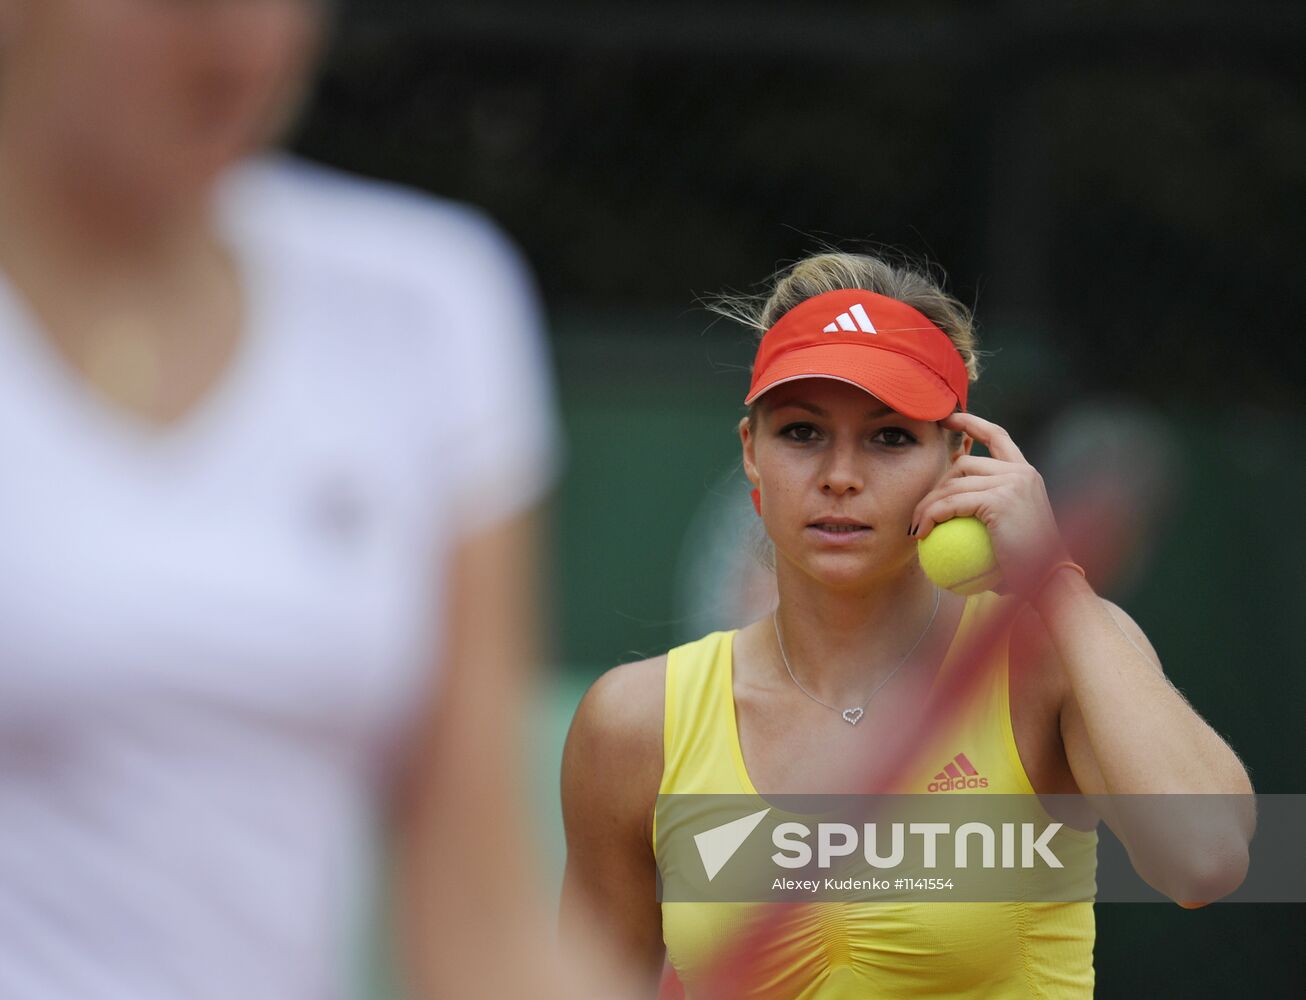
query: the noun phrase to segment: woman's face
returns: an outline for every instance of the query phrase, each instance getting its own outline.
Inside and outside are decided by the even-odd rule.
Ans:
[[[273,137],[297,104],[320,34],[322,0],[0,0],[0,102],[12,142],[28,142],[64,169],[162,194],[207,182],[226,165]]]
[[[745,472],[763,494],[763,522],[776,550],[777,566],[783,561],[834,589],[856,588],[897,573],[915,557],[916,541],[907,535],[916,503],[945,476],[952,461],[967,449],[950,450],[947,432],[934,422],[914,420],[897,413],[865,391],[833,379],[812,378],[781,384],[761,398],[753,428],[744,419],[740,426]],[[831,519],[855,522],[842,528],[831,525]]]

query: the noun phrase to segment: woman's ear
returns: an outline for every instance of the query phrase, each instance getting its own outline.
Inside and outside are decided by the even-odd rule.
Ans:
[[[961,440],[955,448],[950,454],[949,460],[949,464],[956,462],[959,458],[970,454],[975,440],[969,436],[963,434]]]
[[[745,474],[751,484],[755,487],[760,486],[760,476],[757,470],[755,456],[755,440],[754,429],[751,425],[749,417],[745,416],[740,421],[738,427],[742,451],[742,463]]]

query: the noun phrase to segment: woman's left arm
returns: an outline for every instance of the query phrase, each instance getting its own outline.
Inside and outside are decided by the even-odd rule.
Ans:
[[[1122,609],[1097,595],[1081,575],[1067,570],[1056,573],[1031,601],[1070,685],[1061,711],[1061,730],[1070,766],[1083,793],[1107,795],[1184,794],[1251,795],[1252,788],[1244,767],[1227,743],[1202,719],[1164,675],[1158,656],[1141,628]]]
[[[1068,683],[1061,703],[1060,729],[1067,759],[1076,782],[1125,845],[1139,874],[1155,888],[1186,906],[1204,905],[1233,891],[1243,882],[1248,864],[1248,847],[1255,825],[1253,792],[1247,773],[1234,752],[1166,678],[1157,655],[1141,628],[1122,609],[1099,597],[1079,574],[1065,570],[1056,573],[1031,601],[1056,662],[1044,663],[1045,669],[1061,669]]]
[[[963,431],[987,446],[992,458],[959,457],[949,478],[922,500],[917,510],[918,537],[924,537],[933,524],[953,516],[975,515],[987,525],[999,564],[1012,589],[1028,595],[1051,659],[1043,668],[1061,670],[1066,678],[1059,723],[1068,763],[1080,791],[1095,798],[1093,803],[1128,849],[1138,871],[1154,887],[1186,905],[1200,905],[1232,892],[1245,877],[1248,846],[1255,824],[1251,782],[1238,757],[1167,679],[1154,649],[1140,627],[1122,610],[1098,596],[1083,577],[1068,568],[1045,575],[1065,552],[1041,478],[1001,427],[970,414],[953,414],[942,426]],[[1152,795],[1219,796],[1215,799],[1172,800],[1119,798]]]

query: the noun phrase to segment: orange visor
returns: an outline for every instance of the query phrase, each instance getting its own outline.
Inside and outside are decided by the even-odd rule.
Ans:
[[[969,381],[965,364],[949,337],[919,311],[900,301],[872,292],[854,289],[833,291],[810,298],[785,314],[763,335],[754,363],[752,380],[745,404],[750,404],[779,384],[805,378],[830,378],[856,385],[909,418],[936,422],[959,408],[965,411]]]

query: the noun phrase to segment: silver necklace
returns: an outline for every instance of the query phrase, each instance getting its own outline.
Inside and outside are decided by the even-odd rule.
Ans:
[[[843,720],[851,725],[856,725],[863,716],[866,707],[874,696],[905,664],[921,643],[933,624],[940,605],[941,592],[936,585],[933,609],[925,627],[913,645],[889,673],[879,682],[862,703],[842,710],[821,700],[810,691],[798,680],[791,667],[782,641],[777,612],[772,615],[774,628],[783,663],[792,681],[808,698],[825,707],[840,714]]]

